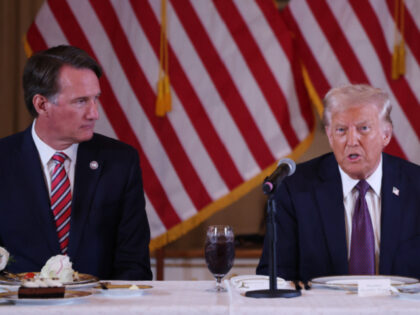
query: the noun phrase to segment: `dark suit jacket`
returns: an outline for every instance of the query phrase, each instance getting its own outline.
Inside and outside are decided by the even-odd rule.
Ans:
[[[308,280],[314,277],[323,276],[348,274],[348,261],[345,225],[345,214],[341,179],[337,163],[333,154],[329,153],[308,162],[298,165],[295,174],[285,179],[276,192],[277,212],[276,220],[277,232],[277,266],[278,276],[291,280],[295,279]],[[383,153],[383,173],[381,193],[381,230],[379,268],[379,274],[420,277],[420,166]],[[257,269],[257,274],[268,274],[268,243],[266,239],[262,256]],[[399,190],[399,195],[393,194],[393,186]]]
[[[149,251],[150,232],[145,210],[145,205],[138,154],[134,148],[123,143],[101,135],[95,134],[91,140],[80,144],[78,148],[73,193],[70,234],[69,238],[68,255],[75,271],[91,274],[103,279],[151,279]],[[25,131],[0,140],[0,245],[9,251],[14,260],[7,268],[11,272],[39,271],[49,258],[60,253],[55,224],[50,208],[50,200],[41,165],[39,155],[33,140],[30,127]],[[94,170],[90,168],[90,161],[97,161],[99,167]]]

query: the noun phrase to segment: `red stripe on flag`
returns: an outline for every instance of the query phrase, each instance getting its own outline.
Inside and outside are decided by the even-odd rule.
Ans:
[[[402,150],[400,146],[396,137],[392,137],[390,142],[388,145],[384,150],[384,152],[400,157],[404,159],[408,159],[407,158],[405,154]]]
[[[228,152],[203,108],[201,103],[193,87],[187,77],[170,45],[168,45],[169,55],[169,71],[171,78],[171,84],[177,94],[193,125],[199,136],[202,143],[205,147],[220,175],[230,190],[238,186],[243,180],[237,168]],[[160,27],[151,9],[148,4],[141,4],[137,1],[132,1],[132,6],[137,17],[156,55],[159,56],[159,45]]]
[[[312,130],[314,125],[314,116],[312,112],[310,101],[304,85],[302,74],[302,70],[296,46],[297,41],[292,39],[288,30],[278,10],[275,8],[273,3],[262,0],[258,0],[257,5],[259,6],[272,30],[287,56],[293,72],[293,76],[294,86],[298,97],[300,110],[302,115],[304,118],[309,129]],[[294,107],[294,104],[290,105]]]
[[[302,67],[297,55],[295,53],[291,62],[290,60],[293,73],[293,78],[294,84],[298,98],[301,115],[303,116],[305,120],[309,130],[313,130],[315,123],[315,118],[314,113],[311,106],[311,102],[308,95],[303,78],[302,71]],[[293,104],[290,105],[294,106]]]
[[[231,1],[217,0],[213,1],[215,6],[230,32],[231,35],[238,47],[249,69],[252,73],[265,98],[281,128],[291,148],[295,147],[299,142],[294,130],[290,122],[291,118],[287,105],[287,101],[272,72],[260,50],[258,45],[249,30],[245,22],[235,6]],[[272,10],[275,10],[274,5]]]
[[[242,134],[251,152],[261,169],[268,167],[272,163],[275,158],[269,149],[263,137],[244,102],[240,93],[234,83],[229,72],[220,57],[196,13],[189,2],[185,0],[179,0],[171,2],[178,16],[196,51],[226,106]]]
[[[124,70],[126,76],[131,85],[132,89],[160,140],[166,153],[172,164],[185,189],[193,202],[195,208],[200,209],[212,201],[183,148],[170,122],[167,117],[160,118],[155,115],[154,107],[156,96],[148,81],[138,63],[124,32],[112,7],[108,1],[103,0],[101,1],[91,1],[92,5],[98,16],[110,40],[114,50]]]
[[[102,92],[101,103],[108,118],[119,139],[131,145],[137,149],[142,160],[143,172],[147,180],[144,185],[145,190],[163,224],[168,228],[182,222],[170,203],[166,193],[159,181],[140,145],[137,138],[130,126],[116,99],[105,73],[101,79]],[[63,32],[67,37],[70,43],[83,49],[87,52],[94,58],[96,58],[94,53],[91,47],[79,25],[73,13],[66,2],[59,2],[50,0],[49,4],[52,11],[60,25]],[[66,23],[63,22],[67,19]]]
[[[47,47],[48,47],[37,26],[36,23],[32,23],[32,24],[29,29],[26,36],[28,43],[32,50],[32,52],[35,52],[47,49]]]

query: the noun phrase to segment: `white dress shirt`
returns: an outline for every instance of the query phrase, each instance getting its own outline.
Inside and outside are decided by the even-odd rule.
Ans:
[[[36,118],[32,125],[32,136],[40,158],[45,180],[50,197],[51,195],[51,174],[54,168],[55,164],[51,159],[56,152],[64,152],[69,158],[65,160],[64,165],[66,171],[69,178],[71,187],[71,191],[73,192],[74,181],[74,177],[76,161],[78,145],[77,143],[72,145],[64,150],[57,151],[48,145],[39,138],[35,130]]]
[[[366,199],[372,223],[375,240],[375,265],[376,273],[378,273],[380,244],[380,233],[381,211],[381,194],[382,172],[382,156],[380,162],[380,163],[372,175],[366,179],[370,187],[366,194]],[[339,167],[343,189],[343,196],[345,211],[345,219],[348,254],[349,259],[351,244],[352,220],[356,202],[359,192],[355,187],[359,181],[351,178]]]

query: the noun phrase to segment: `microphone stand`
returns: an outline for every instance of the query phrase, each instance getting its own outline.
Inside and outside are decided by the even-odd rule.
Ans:
[[[272,190],[263,192],[269,196],[267,207],[267,235],[269,242],[269,290],[261,290],[247,291],[245,294],[246,297],[261,298],[288,298],[300,296],[301,294],[300,290],[282,289],[277,289],[277,249],[276,245],[277,241],[277,236],[275,220],[276,210],[276,204],[274,196],[276,189],[270,189]]]

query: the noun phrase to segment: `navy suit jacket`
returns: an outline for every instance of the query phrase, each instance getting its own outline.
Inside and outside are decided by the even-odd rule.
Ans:
[[[128,279],[132,280],[151,279],[152,275],[150,267],[149,249],[150,233],[146,213],[139,161],[137,151],[129,145],[101,135],[95,134],[91,140],[79,144],[75,171],[68,255],[76,271],[91,274],[103,279]],[[13,262],[8,264],[7,269],[12,272],[39,271],[49,258],[60,253],[59,244],[54,221],[50,208],[50,200],[39,156],[32,137],[31,127],[24,131],[0,140],[0,245],[8,250],[13,258]],[[97,161],[98,169],[90,169],[90,161]]]
[[[279,276],[289,280],[301,279],[306,280],[321,276],[348,274],[348,260],[345,223],[345,214],[341,178],[334,154],[330,153],[297,166],[295,174],[285,179],[276,192],[277,211],[276,215],[277,237],[277,271]],[[420,278],[420,166],[383,153],[383,174],[381,192],[381,219],[379,273],[386,275],[399,275]],[[266,239],[263,251],[257,270],[257,274],[268,274],[268,243]],[[398,194],[394,188],[398,189]]]

